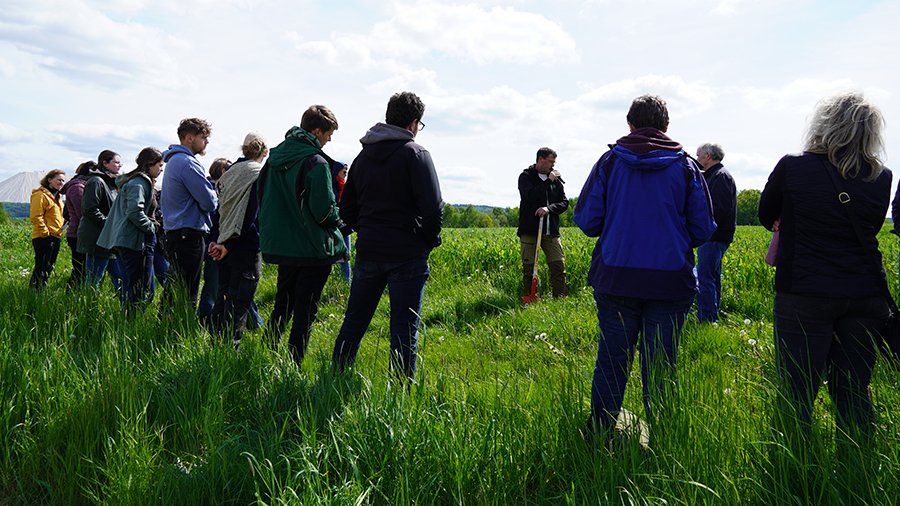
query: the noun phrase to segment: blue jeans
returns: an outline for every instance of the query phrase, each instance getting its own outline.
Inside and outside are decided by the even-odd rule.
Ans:
[[[85,274],[87,282],[92,287],[99,288],[102,283],[104,275],[108,272],[114,288],[117,292],[121,291],[124,278],[124,268],[119,257],[109,258],[108,253],[105,252],[98,255],[87,253],[85,259]]]
[[[697,248],[697,276],[698,280],[697,315],[700,321],[714,322],[718,321],[718,313],[721,300],[721,281],[722,259],[729,245],[721,242],[708,242]]]
[[[132,317],[145,308],[153,298],[152,284],[154,275],[153,254],[156,240],[145,243],[143,250],[133,250],[126,248],[117,248],[117,257],[121,259],[124,275],[120,299],[123,309],[127,317]]]
[[[426,257],[403,262],[390,262],[368,261],[357,258],[354,266],[348,305],[343,322],[335,343],[332,360],[335,368],[344,369],[354,363],[363,337],[373,317],[386,286],[390,299],[390,328],[391,368],[410,379],[415,376],[419,318],[425,283],[430,273]]]
[[[345,245],[347,249],[348,255],[348,261],[340,262],[339,264],[342,277],[349,282],[351,279],[351,265],[349,260],[349,256],[351,249],[351,240],[349,235],[344,237]]]
[[[635,349],[640,345],[642,389],[647,420],[653,421],[661,398],[675,383],[676,354],[681,331],[694,297],[671,300],[648,300],[599,294],[595,289],[594,295],[597,306],[600,336],[591,392],[591,410],[594,424],[598,428],[611,429],[614,425],[622,404]]]

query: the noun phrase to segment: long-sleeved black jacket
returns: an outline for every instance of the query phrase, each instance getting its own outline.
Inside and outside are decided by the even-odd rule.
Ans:
[[[712,202],[714,219],[717,227],[709,241],[727,244],[733,242],[736,226],[737,193],[733,178],[720,162],[703,172]]]
[[[534,212],[541,207],[548,207],[550,213],[543,226],[544,234],[553,237],[559,237],[559,216],[568,209],[569,203],[564,191],[564,186],[561,179],[554,181],[542,180],[533,164],[521,173],[518,180],[518,188],[520,195],[519,215],[517,235],[536,235],[539,219]]]
[[[399,262],[427,257],[430,251],[441,243],[441,233],[443,204],[438,178],[429,152],[413,140],[413,135],[403,128],[378,122],[361,140],[363,147],[351,165],[341,198],[340,217],[357,235],[356,248],[357,258],[372,261]]]
[[[851,298],[874,297],[882,294],[883,274],[876,235],[883,225],[890,200],[892,174],[885,168],[874,182],[863,181],[872,171],[866,166],[855,179],[843,180],[838,173],[838,181],[849,196],[854,213],[865,243],[858,238],[845,205],[839,202],[837,188],[826,170],[837,171],[824,155],[806,152],[800,155],[787,155],[780,160],[771,174],[761,195],[759,206],[759,220],[766,228],[771,229],[775,220],[780,218],[780,237],[775,283],[776,292],[834,298]]]

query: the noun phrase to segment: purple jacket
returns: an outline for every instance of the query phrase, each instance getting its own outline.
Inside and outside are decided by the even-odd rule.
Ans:
[[[77,238],[77,232],[82,214],[82,200],[86,179],[81,176],[76,176],[65,183],[60,192],[66,196],[65,213],[68,223],[68,228],[66,234],[66,238]]]

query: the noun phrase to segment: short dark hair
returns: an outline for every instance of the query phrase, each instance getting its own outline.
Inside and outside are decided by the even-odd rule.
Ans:
[[[311,132],[316,129],[326,132],[338,129],[338,123],[334,114],[330,109],[323,105],[312,105],[304,112],[301,118],[300,127],[309,132]]]
[[[400,127],[407,127],[411,122],[419,120],[423,117],[425,109],[425,105],[417,95],[411,92],[400,92],[393,95],[389,100],[387,107],[385,119],[387,124]]]
[[[557,156],[557,153],[552,149],[548,147],[542,147],[537,151],[536,156],[536,161],[547,158],[551,156]]]
[[[187,135],[204,136],[209,136],[211,133],[211,125],[205,120],[197,118],[186,118],[181,121],[178,128],[177,133],[179,140],[183,140]]]
[[[669,118],[665,100],[657,96],[649,95],[643,95],[634,99],[627,115],[627,121],[636,129],[650,127],[663,131],[667,129],[669,122]]]

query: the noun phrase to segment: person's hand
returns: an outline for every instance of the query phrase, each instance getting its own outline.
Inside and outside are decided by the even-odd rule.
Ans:
[[[223,245],[215,243],[211,243],[209,249],[209,253],[210,257],[217,261],[221,261],[228,253],[227,248]]]
[[[561,175],[560,175],[559,171],[555,170],[552,170],[552,171],[548,173],[548,179],[551,181],[555,181],[560,178]]]
[[[780,227],[780,220],[775,220],[772,227],[772,231],[775,232],[779,231]]]
[[[546,207],[539,207],[535,212],[535,216],[542,217],[548,215],[550,212],[548,208]]]

